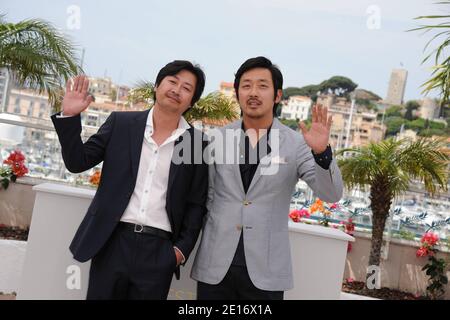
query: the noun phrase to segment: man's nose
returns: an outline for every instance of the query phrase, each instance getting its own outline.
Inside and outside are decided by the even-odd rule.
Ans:
[[[179,95],[181,88],[180,86],[175,86],[171,88],[171,92],[177,95]]]
[[[251,96],[249,97],[257,97],[258,95],[257,89],[256,86],[252,86],[250,89],[249,95]]]

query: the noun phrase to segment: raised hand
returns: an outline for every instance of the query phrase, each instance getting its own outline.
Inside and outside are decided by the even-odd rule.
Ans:
[[[332,123],[332,117],[330,114],[327,118],[327,108],[320,105],[314,105],[312,109],[312,124],[310,129],[308,130],[305,125],[301,120],[299,123],[299,129],[303,132],[304,139],[307,144],[313,151],[316,154],[322,153],[326,150],[329,140],[330,130]]]
[[[72,79],[72,81],[67,81],[66,86],[66,91],[62,103],[62,107],[63,115],[68,116],[72,116],[77,115],[84,111],[89,105],[93,101],[93,97],[88,94],[89,81],[87,77],[83,75],[79,75]]]

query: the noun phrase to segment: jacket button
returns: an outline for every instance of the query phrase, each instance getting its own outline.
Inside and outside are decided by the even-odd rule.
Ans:
[[[245,200],[243,203],[245,206],[249,205],[253,202],[246,200]]]

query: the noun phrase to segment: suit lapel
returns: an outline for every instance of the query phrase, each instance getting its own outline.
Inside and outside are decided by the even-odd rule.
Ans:
[[[181,164],[176,164],[172,161],[171,161],[170,165],[168,181],[167,196],[169,196],[170,191],[175,180],[175,178],[180,169]],[[190,134],[190,129],[188,129],[179,137],[175,140],[174,145],[175,146],[182,141],[182,137],[186,134]],[[178,155],[183,158],[183,150],[182,147]],[[175,152],[174,152],[172,156],[172,160],[173,159]]]
[[[144,137],[145,129],[148,116],[150,110],[146,110],[148,111],[141,112],[133,119],[130,125],[130,150],[131,164],[133,179],[136,180],[138,171],[141,153],[142,146]]]
[[[239,130],[239,137],[237,142],[238,146],[238,153],[237,158],[233,159],[233,163],[230,165],[232,166],[234,175],[240,190],[243,193],[245,193],[242,181],[242,179],[240,171],[240,163],[241,157],[245,156],[244,155],[245,149],[245,140],[243,139],[244,133],[242,129],[242,120],[240,119],[235,122],[231,128],[231,129],[235,130]],[[232,150],[232,153],[235,154],[235,150]],[[226,137],[226,132],[225,135]],[[233,147],[234,149],[234,144]],[[237,159],[237,164],[236,162]]]

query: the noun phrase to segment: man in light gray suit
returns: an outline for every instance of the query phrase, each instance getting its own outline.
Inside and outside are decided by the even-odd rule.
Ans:
[[[209,174],[208,212],[206,216],[201,241],[194,263],[191,275],[198,282],[197,299],[283,299],[284,291],[293,288],[293,280],[288,229],[288,218],[291,197],[298,179],[304,180],[319,198],[327,202],[338,202],[342,195],[342,179],[328,143],[332,118],[327,116],[327,109],[315,105],[312,110],[312,124],[308,130],[303,122],[299,124],[301,134],[282,124],[274,116],[282,95],[283,78],[279,69],[267,58],[258,57],[247,60],[238,70],[235,77],[234,86],[242,112],[242,119],[222,128],[216,133],[209,134],[215,141],[209,145],[213,148],[214,162],[210,165]],[[217,141],[224,142],[219,148]],[[238,155],[234,158],[234,149]],[[231,153],[232,162],[223,159],[230,159]]]

